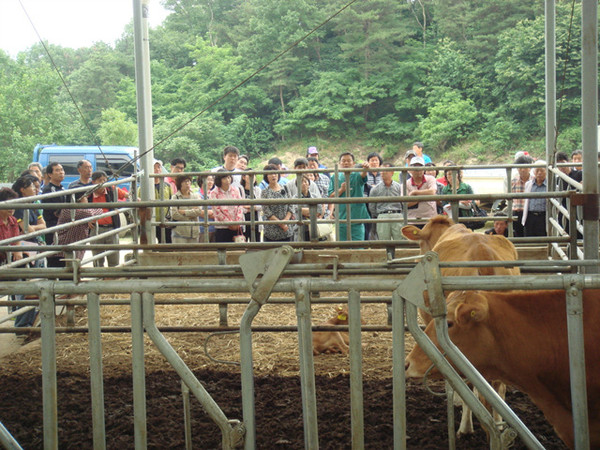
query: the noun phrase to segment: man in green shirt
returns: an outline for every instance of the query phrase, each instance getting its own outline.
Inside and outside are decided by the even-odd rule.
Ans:
[[[367,170],[369,166],[367,162],[362,164],[363,172],[338,173],[338,188],[336,192],[335,187],[335,179],[333,176],[330,183],[328,193],[330,197],[352,197],[363,198],[364,186],[367,180]],[[340,220],[339,233],[337,237],[338,241],[344,241],[348,240],[347,233],[347,218],[348,204],[338,204],[338,215]],[[350,205],[350,214],[352,220],[369,219],[370,217],[365,203],[354,203]],[[339,162],[340,169],[349,169],[354,168],[355,164],[354,155],[348,151],[340,155]],[[364,234],[365,232],[364,223],[353,223],[351,226],[351,240],[355,241],[364,240]]]

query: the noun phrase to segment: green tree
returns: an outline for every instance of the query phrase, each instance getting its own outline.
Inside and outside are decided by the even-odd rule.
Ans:
[[[95,131],[99,125],[101,118],[101,112],[113,106],[115,101],[120,79],[129,74],[128,66],[119,55],[107,48],[98,48],[82,65],[69,76],[67,80],[71,93],[78,104],[85,118]]]
[[[156,157],[169,161],[176,157],[183,157],[186,161],[190,170],[202,170],[212,168],[221,163],[221,153],[224,146],[223,133],[223,124],[216,116],[204,115],[192,121],[180,131],[163,142],[166,137],[192,119],[192,114],[184,113],[170,119],[158,119],[154,128],[155,149],[154,153]]]
[[[428,113],[427,117],[422,117],[420,121],[418,131],[421,138],[432,146],[436,147],[443,151],[450,145],[454,144],[469,136],[472,131],[476,128],[478,117],[478,112],[471,100],[462,98],[461,94],[452,90],[447,90],[445,94],[441,97],[439,102],[434,104],[428,108]]]
[[[102,119],[98,133],[98,135],[103,145],[118,145],[137,146],[137,140],[138,134],[137,129],[137,125],[131,121],[127,119],[126,114],[115,109],[111,108],[102,112]]]

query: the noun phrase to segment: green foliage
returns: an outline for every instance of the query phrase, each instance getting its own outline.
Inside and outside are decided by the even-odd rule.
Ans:
[[[336,151],[356,141],[392,154],[414,140],[424,141],[427,148],[479,157],[484,152],[509,153],[522,148],[540,155],[544,150],[544,28],[543,3],[535,0],[424,0],[417,2],[378,0],[355,3],[327,22],[347,2],[308,0],[163,0],[164,5],[173,12],[162,25],[150,31],[150,41],[154,132],[157,143],[204,110],[203,114],[157,147],[156,154],[165,160],[183,155],[195,170],[220,165],[222,147],[231,143],[258,159],[289,143],[323,143]],[[79,50],[46,44],[82,112],[84,121],[51,64],[41,43],[12,59],[0,51],[0,177],[7,179],[24,168],[36,143],[89,144],[99,139],[106,143],[135,143],[137,110],[133,52],[133,26],[129,23],[114,48],[102,43]],[[571,2],[556,3],[558,147],[567,151],[580,145],[581,4],[577,2],[571,28]],[[250,75],[310,32],[309,36],[248,81]]]
[[[223,137],[223,123],[217,118],[208,116],[202,116],[190,122],[192,116],[188,114],[182,114],[170,119],[159,119],[156,123],[154,129],[154,137],[156,147],[154,151],[155,157],[168,161],[176,157],[183,157],[187,161],[189,170],[202,170],[211,168],[222,163],[221,159],[222,149],[225,144]],[[180,131],[165,140],[172,132],[188,122],[190,123]]]
[[[111,108],[102,112],[102,119],[98,133],[102,145],[119,145],[136,146],[138,136],[136,124],[127,119],[126,114],[115,109]]]
[[[447,90],[438,102],[428,108],[428,116],[421,119],[419,125],[418,131],[420,136],[433,147],[436,147],[441,150],[445,150],[447,146],[458,142],[462,139],[466,138],[476,126],[478,117],[478,112],[471,100],[462,98],[457,91]]]

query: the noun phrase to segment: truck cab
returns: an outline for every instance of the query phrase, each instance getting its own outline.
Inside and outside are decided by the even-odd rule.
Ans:
[[[114,175],[118,173],[118,179],[127,178],[136,172],[137,162],[132,162],[136,157],[138,149],[136,147],[118,146],[64,146],[53,144],[47,145],[39,144],[34,147],[32,162],[38,162],[44,167],[53,162],[57,162],[61,164],[65,171],[65,178],[62,184],[65,189],[69,184],[79,178],[79,174],[77,170],[77,165],[78,161],[85,159],[91,162],[93,171],[102,170],[106,172],[110,181],[116,179]],[[129,190],[130,186],[127,184],[121,187]]]

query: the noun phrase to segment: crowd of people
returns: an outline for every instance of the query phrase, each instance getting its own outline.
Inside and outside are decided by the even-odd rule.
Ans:
[[[436,165],[423,151],[423,143],[417,142],[403,156],[407,170],[394,173],[392,162],[385,162],[378,153],[371,153],[360,163],[350,151],[339,155],[337,177],[320,162],[318,147],[310,146],[304,155],[293,160],[294,176],[278,157],[271,158],[261,169],[265,175],[250,174],[250,158],[231,145],[223,150],[223,164],[212,169],[211,174],[194,177],[186,173],[187,162],[182,158],[171,159],[169,176],[154,177],[155,198],[159,200],[214,200],[213,205],[159,206],[154,208],[155,235],[159,243],[236,242],[252,241],[277,242],[300,240],[330,239],[334,233],[337,240],[401,240],[404,209],[409,223],[420,226],[436,214],[447,214],[464,218],[473,217],[478,208],[477,202],[467,199],[450,202],[443,200],[444,195],[468,195],[474,193],[454,161],[446,160]],[[18,245],[68,244],[93,236],[99,236],[95,243],[118,245],[120,224],[119,214],[109,214],[113,208],[96,208],[92,204],[127,200],[131,194],[117,186],[106,187],[107,175],[104,171],[93,171],[91,161],[82,160],[77,163],[78,179],[69,184],[69,188],[90,188],[73,194],[63,189],[65,171],[60,163],[54,161],[44,168],[33,162],[9,188],[0,188],[0,201],[54,193],[40,202],[48,204],[74,202],[87,203],[87,207],[80,209],[39,209],[34,202],[29,209],[0,210],[0,241],[33,232],[42,232],[26,241],[14,241],[15,251],[0,254],[0,265],[29,256],[18,250]],[[514,237],[544,236],[546,232],[546,198],[515,199],[512,203]],[[511,193],[547,192],[546,163],[519,151],[513,163],[530,167],[519,168],[511,182]],[[82,259],[83,251],[68,255],[60,253],[29,263],[37,266],[64,267],[68,258]],[[93,250],[94,266],[119,265],[119,252],[104,252]],[[508,235],[507,211],[503,210],[486,233]],[[398,196],[426,196],[438,194],[442,200],[399,202]],[[559,170],[576,181],[581,182],[581,171],[565,165]],[[289,199],[289,202],[276,204],[272,202],[246,204],[245,199]],[[81,223],[44,234],[42,230],[87,218]],[[340,203],[333,198],[378,198],[374,201]],[[18,326],[31,326],[33,314],[23,314],[17,321]],[[155,159],[153,173],[166,175],[162,161]],[[556,155],[556,163],[569,163],[569,156],[560,151]],[[558,179],[556,190],[572,189],[564,180]],[[581,151],[574,151],[570,162],[581,162]],[[322,199],[321,203],[302,203],[301,199]],[[340,228],[335,231],[331,223],[337,215]],[[317,218],[317,227],[308,225],[311,218]],[[434,166],[450,167],[440,174]],[[228,204],[217,204],[225,199]]]

